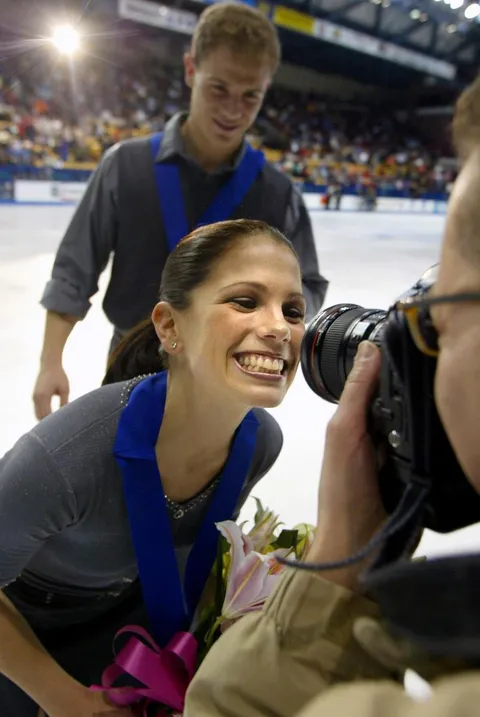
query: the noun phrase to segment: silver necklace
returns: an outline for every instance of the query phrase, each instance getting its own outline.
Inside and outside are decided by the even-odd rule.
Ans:
[[[211,494],[215,489],[220,481],[220,477],[218,477],[207,486],[203,491],[193,498],[184,502],[177,502],[173,501],[166,495],[164,495],[168,511],[176,521],[183,518],[186,513],[192,510],[198,505],[204,502]],[[120,402],[122,406],[126,405],[132,391],[136,384],[153,374],[142,374],[129,380],[124,387],[121,396]]]
[[[190,511],[203,502],[208,498],[218,485],[220,480],[220,476],[213,481],[199,494],[190,500],[183,502],[177,502],[173,501],[166,495],[164,495],[168,511],[172,514],[172,517],[176,520],[183,518],[185,514]]]

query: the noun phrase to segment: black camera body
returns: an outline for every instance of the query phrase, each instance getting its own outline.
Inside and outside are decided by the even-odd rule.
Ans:
[[[312,390],[326,400],[337,404],[353,362],[359,343],[367,338],[381,348],[382,360],[378,391],[372,403],[368,419],[370,432],[375,442],[386,444],[386,461],[380,472],[379,479],[380,490],[385,509],[391,514],[398,505],[408,485],[417,482],[429,491],[424,506],[422,525],[437,532],[445,533],[480,522],[480,497],[469,483],[458,461],[442,426],[434,400],[434,384],[436,360],[420,352],[413,342],[404,313],[363,308],[349,303],[331,307],[319,313],[308,326],[302,346],[301,366],[306,380]],[[433,277],[431,272],[427,272],[404,296],[420,296],[431,287]]]

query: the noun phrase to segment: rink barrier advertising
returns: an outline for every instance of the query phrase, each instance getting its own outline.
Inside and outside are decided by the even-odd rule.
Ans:
[[[64,182],[29,180],[16,180],[14,183],[14,201],[18,203],[61,204],[75,204],[79,202],[83,195],[86,187],[86,183],[80,182]]]
[[[427,214],[446,214],[447,201],[440,199],[413,199],[401,197],[379,197],[377,200],[377,207],[375,211],[383,213],[404,213]],[[308,192],[303,194],[304,201],[307,208],[310,212],[315,211],[325,211],[322,201],[324,194]],[[344,195],[341,201],[341,211],[360,211],[361,207],[360,205],[361,201],[360,197],[355,195]]]
[[[32,180],[16,180],[13,184],[13,197],[4,201],[15,204],[62,205],[76,205],[82,197],[87,183]],[[376,211],[383,213],[441,214],[446,214],[446,201],[440,198],[414,199],[391,197],[378,197]],[[309,191],[302,194],[308,211],[325,211],[322,201],[323,193]],[[342,197],[341,210],[351,212],[360,210],[360,198],[355,195],[346,195]]]

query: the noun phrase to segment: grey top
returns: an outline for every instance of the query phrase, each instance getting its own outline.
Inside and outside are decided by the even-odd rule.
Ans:
[[[79,598],[121,594],[138,576],[137,567],[123,494],[122,475],[113,453],[118,421],[127,396],[139,379],[105,386],[87,394],[44,419],[20,439],[0,462],[0,588],[19,578],[33,588]],[[255,453],[237,508],[235,518],[252,489],[277,459],[283,442],[281,430],[273,417],[262,409],[254,409],[259,425]],[[184,564],[205,515],[213,492],[199,502],[181,518],[171,520],[172,535],[179,562]],[[76,608],[60,611],[59,620],[69,623]],[[42,625],[42,613],[51,609],[44,605],[35,612],[35,623]],[[54,616],[44,616],[50,625]]]
[[[104,302],[104,310],[111,323],[121,332],[131,328],[149,315],[157,300],[161,274],[168,254],[168,246],[155,179],[149,137],[121,142],[107,151],[93,175],[61,243],[54,263],[51,280],[47,283],[41,302],[46,309],[83,318],[90,307],[90,298],[98,291],[98,280],[112,253],[114,257],[113,272]],[[266,163],[231,218],[260,219],[284,232],[292,242],[299,256],[309,319],[322,305],[328,283],[320,274],[310,219],[301,195],[287,177]],[[193,229],[220,189],[241,161],[246,144],[239,152],[234,162],[211,173],[204,172],[186,152],[180,129],[185,115],[178,114],[167,123],[156,162],[172,162],[178,165],[188,224]]]

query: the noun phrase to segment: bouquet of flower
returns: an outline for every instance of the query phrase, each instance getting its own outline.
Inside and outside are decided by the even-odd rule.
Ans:
[[[300,559],[307,553],[313,539],[313,527],[304,523],[291,529],[283,529],[277,515],[256,499],[257,507],[253,526],[249,532],[243,532],[246,524],[238,525],[231,520],[217,524],[220,535],[218,555],[210,579],[207,584],[190,633],[180,633],[163,649],[159,648],[148,634],[140,628],[130,627],[124,629],[133,636],[103,675],[103,687],[114,703],[120,706],[130,704],[137,717],[161,717],[181,715],[186,690],[196,670],[217,638],[237,620],[249,613],[261,610],[285,569],[276,558],[290,557]],[[117,689],[112,684],[125,675],[134,677],[141,687]]]
[[[244,529],[246,524],[238,525],[230,520],[216,525],[222,536],[219,542],[219,555],[211,578],[217,591],[214,600],[207,603],[200,617],[202,627],[210,625],[203,641],[204,645],[200,660],[206,653],[218,636],[242,616],[262,609],[284,570],[284,566],[276,560],[280,557],[289,557],[301,559],[309,549],[313,538],[313,527],[303,524],[290,529],[282,529],[278,516],[256,499],[257,508],[252,529],[245,534]],[[208,601],[208,588],[205,597]]]

